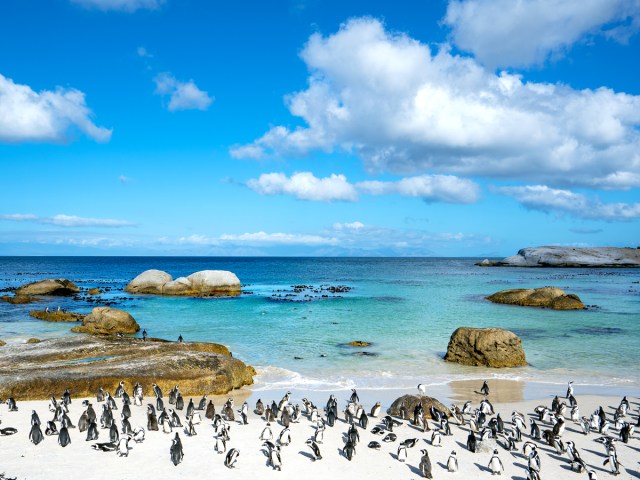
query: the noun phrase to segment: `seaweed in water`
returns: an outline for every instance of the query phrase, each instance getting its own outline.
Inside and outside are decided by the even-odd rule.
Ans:
[[[546,334],[545,330],[541,329],[531,328],[523,328],[519,329],[515,328],[510,329],[522,339],[536,339],[545,338],[550,336]]]
[[[582,327],[575,329],[575,332],[582,334],[593,335],[611,335],[620,334],[624,332],[623,328],[615,327]]]

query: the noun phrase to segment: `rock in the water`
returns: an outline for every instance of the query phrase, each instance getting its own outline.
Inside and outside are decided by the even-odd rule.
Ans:
[[[69,296],[79,292],[81,290],[72,282],[65,279],[48,279],[27,284],[20,287],[15,291],[16,295],[44,295]]]
[[[41,340],[37,338],[31,338],[26,341],[27,344],[36,344],[41,342]]]
[[[91,313],[84,318],[82,326],[73,327],[72,331],[78,333],[86,333],[108,335],[119,333],[125,334],[138,332],[140,328],[136,321],[129,313],[122,310],[106,307],[95,307]]]
[[[499,261],[491,262],[486,259],[476,264],[480,266],[503,266],[526,267],[588,267],[592,268],[635,267],[640,267],[640,249],[634,248],[599,247],[591,248],[552,246],[543,246],[541,247],[525,248],[518,251],[517,255],[511,256]]]
[[[356,340],[348,343],[347,345],[354,347],[366,347],[371,346],[371,343],[366,341]]]
[[[0,297],[0,301],[1,300],[5,302],[16,305],[21,304],[26,304],[31,303],[38,300],[37,298],[27,295],[17,295],[13,296],[5,295]]]
[[[1,340],[0,341],[0,347],[3,346],[7,345],[5,344],[7,343]]]
[[[401,416],[401,411],[405,412],[407,416],[406,418],[413,418],[413,412],[418,403],[422,403],[424,410],[424,414],[426,418],[431,418],[430,409],[432,406],[443,412],[449,413],[449,409],[435,398],[427,396],[412,395],[408,394],[398,398],[392,404],[387,411],[388,414],[394,416]]]
[[[46,399],[53,395],[59,395],[67,387],[74,397],[92,397],[101,386],[105,390],[113,392],[122,379],[125,383],[125,388],[130,392],[137,381],[143,385],[145,395],[153,396],[152,383],[157,383],[166,393],[177,384],[184,396],[200,396],[204,394],[226,394],[232,389],[253,383],[254,369],[241,361],[230,356],[229,350],[221,345],[209,343],[169,342],[110,336],[73,336],[44,341],[36,345],[8,345],[0,349],[0,398],[14,397],[21,399]]]
[[[584,309],[585,307],[577,295],[572,294],[568,294],[560,288],[550,287],[545,287],[534,289],[513,289],[501,291],[486,297],[490,302],[513,305],[541,307],[559,310],[565,310]]]
[[[29,314],[31,317],[46,321],[53,322],[76,322],[81,321],[87,316],[84,314],[82,314],[64,311],[51,310],[47,312],[46,310],[37,310],[35,311],[30,311]]]
[[[104,293],[100,288],[91,288],[88,292],[89,295],[98,295]]]
[[[444,359],[450,362],[460,363],[465,365],[495,367],[493,368],[523,366],[527,364],[521,340],[514,332],[497,328],[479,328],[461,327],[454,331],[450,339]]]
[[[136,294],[148,294],[201,297],[206,296],[220,296],[239,295],[241,285],[237,276],[231,272],[219,270],[207,270],[196,272],[186,277],[180,277],[174,280],[168,273],[158,270],[147,270],[139,275],[128,284],[125,291]]]

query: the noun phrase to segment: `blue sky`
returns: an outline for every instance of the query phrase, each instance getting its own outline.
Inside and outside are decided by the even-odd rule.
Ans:
[[[216,2],[189,0],[25,0],[0,3],[0,255],[375,255],[506,256],[527,245],[638,246],[640,212],[640,4],[639,0],[452,0],[375,2],[303,0]]]

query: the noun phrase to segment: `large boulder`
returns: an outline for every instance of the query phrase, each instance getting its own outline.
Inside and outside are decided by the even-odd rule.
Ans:
[[[527,364],[521,340],[514,332],[497,328],[481,328],[459,327],[451,336],[444,360],[451,362],[474,366],[484,366],[496,368],[525,366]]]
[[[486,297],[490,302],[513,305],[542,307],[560,310],[585,309],[585,307],[578,296],[572,294],[568,294],[560,288],[550,287],[543,287],[534,289],[513,289],[501,291]]]
[[[503,266],[526,267],[582,267],[597,268],[632,267],[640,267],[640,248],[634,248],[598,247],[590,248],[555,246],[544,246],[520,249],[517,254],[498,261],[490,261],[486,259],[476,264],[480,266]]]
[[[428,419],[432,418],[430,411],[432,406],[439,410],[449,414],[449,409],[435,398],[426,396],[421,396],[408,394],[400,397],[394,401],[387,411],[388,414],[394,416],[400,416],[406,419],[413,418],[413,412],[418,403],[422,403],[424,411],[424,417]]]
[[[28,304],[39,300],[35,297],[24,295],[15,295],[13,296],[5,295],[0,298],[0,300],[15,305]]]
[[[82,321],[82,325],[74,327],[70,330],[77,333],[86,333],[104,335],[111,335],[119,333],[126,334],[139,332],[140,328],[136,321],[128,312],[121,310],[108,307],[96,307]]]
[[[199,396],[205,394],[225,394],[235,388],[252,384],[255,369],[232,357],[226,346],[210,343],[183,343],[115,336],[73,336],[55,339],[44,340],[37,344],[8,345],[0,349],[0,398],[13,397],[20,400],[47,399],[53,395],[58,396],[67,387],[74,397],[93,397],[100,387],[113,393],[120,381],[124,381],[126,389],[130,392],[136,382],[142,383],[146,395],[153,396],[152,384],[157,383],[165,393],[178,384],[184,396]]]
[[[16,295],[23,295],[27,296],[32,295],[44,295],[69,296],[80,292],[80,289],[71,281],[64,279],[47,279],[27,284],[20,287],[15,291]]]
[[[30,311],[29,314],[32,317],[41,320],[52,322],[80,322],[88,315],[71,312],[52,310],[47,311],[45,310],[37,310],[35,311]]]
[[[180,277],[174,280],[168,273],[158,270],[147,270],[139,275],[128,284],[124,291],[136,294],[151,294],[175,296],[191,296],[198,297],[239,295],[241,291],[241,285],[237,276],[233,272],[218,270],[207,270],[196,272],[186,277]]]

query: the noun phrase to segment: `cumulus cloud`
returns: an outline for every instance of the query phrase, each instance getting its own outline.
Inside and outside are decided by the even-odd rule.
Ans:
[[[0,220],[11,221],[25,221],[43,224],[48,224],[65,227],[109,227],[114,228],[131,226],[134,225],[130,222],[122,220],[88,218],[70,215],[60,214],[50,217],[42,217],[32,214],[5,214],[0,216]]]
[[[133,12],[144,9],[155,10],[165,3],[165,0],[70,0],[74,3],[82,6],[86,8],[103,10],[104,11],[114,11]]]
[[[269,233],[262,231],[257,232],[236,234],[224,234],[217,237],[212,237],[196,234],[186,237],[179,238],[178,242],[181,244],[206,245],[219,245],[225,243],[253,245],[306,245],[310,246],[327,245],[336,245],[338,240],[334,237],[328,237],[319,235],[287,233]]]
[[[565,214],[579,218],[610,221],[629,221],[640,217],[640,203],[604,203],[596,198],[590,198],[584,195],[567,190],[550,188],[544,185],[532,185],[528,186],[499,187],[495,191],[513,197],[525,207],[530,209],[561,214]]]
[[[208,95],[208,92],[199,89],[192,79],[186,82],[178,81],[174,76],[168,73],[161,73],[155,77],[154,81],[156,85],[156,89],[155,93],[164,96],[169,96],[168,110],[172,111],[183,110],[207,110],[214,99]]]
[[[317,178],[310,172],[298,172],[289,177],[282,173],[271,173],[263,174],[257,179],[251,179],[246,183],[249,188],[261,194],[266,195],[287,194],[303,200],[322,201],[357,201],[357,192],[353,185],[349,183],[344,175],[333,174],[329,177]]]
[[[601,35],[623,42],[640,28],[640,0],[528,0],[524,1],[504,0],[451,0],[443,22],[452,29],[451,39],[461,49],[472,53],[482,63],[491,67],[524,67],[536,64],[541,64],[551,56],[559,56],[576,43],[586,38]]]
[[[138,46],[136,50],[137,55],[142,58],[153,58],[153,55],[149,53],[147,49],[145,47],[141,46]]]
[[[403,175],[429,172],[473,176],[511,178],[555,186],[578,185],[605,188],[629,188],[640,185],[640,96],[618,93],[607,88],[576,90],[565,85],[525,82],[520,76],[503,72],[496,75],[486,70],[473,59],[454,55],[445,47],[434,53],[430,47],[404,35],[387,32],[377,19],[362,18],[350,20],[331,36],[312,35],[300,55],[310,70],[309,87],[285,98],[291,114],[302,119],[306,125],[295,128],[276,126],[251,143],[230,149],[234,157],[301,156],[313,150],[331,151],[337,148],[359,155],[371,172],[387,171]]]
[[[364,223],[357,221],[353,221],[355,222],[341,223],[335,223],[332,227],[336,230],[348,230],[357,231],[362,229],[366,227]]]
[[[316,201],[357,201],[359,192],[371,195],[377,195],[396,194],[409,197],[419,197],[426,201],[438,201],[450,203],[474,203],[479,198],[479,188],[477,184],[470,180],[448,175],[426,175],[404,178],[397,181],[365,181],[351,184],[343,174],[333,174],[329,177],[319,178],[309,172],[298,172],[289,177],[282,173],[271,173],[263,174],[257,179],[251,179],[245,184],[251,189],[261,194],[266,195],[288,194],[298,199]]]
[[[14,142],[45,141],[60,142],[68,140],[73,131],[78,131],[99,142],[106,142],[111,139],[112,130],[95,125],[92,119],[93,115],[85,102],[85,94],[78,90],[59,87],[54,91],[44,90],[36,92],[27,85],[17,84],[12,80],[0,74],[0,142]]]

